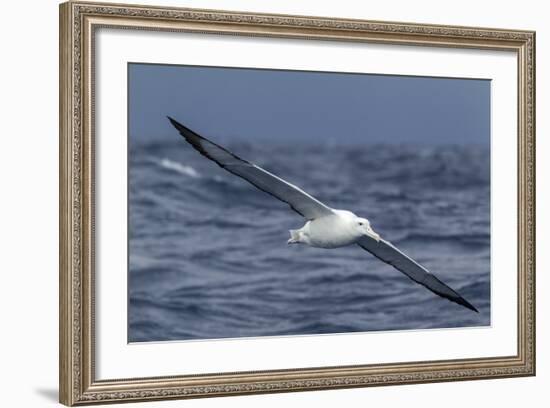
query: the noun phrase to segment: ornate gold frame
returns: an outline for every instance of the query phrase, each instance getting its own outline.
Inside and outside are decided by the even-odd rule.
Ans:
[[[60,4],[60,350],[60,402],[67,405],[291,391],[506,377],[535,375],[535,32],[525,31],[295,16],[258,14],[205,10],[75,2]],[[489,358],[355,366],[187,376],[100,380],[96,380],[94,374],[94,206],[93,49],[95,28],[106,26],[123,28],[330,40],[422,45],[448,47],[505,50],[517,53],[518,73],[518,164],[518,347],[516,355]]]

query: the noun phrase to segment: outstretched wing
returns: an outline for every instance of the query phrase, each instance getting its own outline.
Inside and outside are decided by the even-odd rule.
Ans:
[[[379,259],[389,264],[406,275],[414,281],[424,286],[439,296],[446,298],[471,310],[478,312],[478,310],[454,290],[442,282],[421,265],[395,247],[389,242],[381,239],[378,241],[370,237],[366,236],[360,239],[358,243],[362,248],[366,250]]]
[[[298,187],[282,179],[254,164],[242,159],[220,146],[199,135],[181,124],[172,118],[168,117],[171,123],[190,144],[200,153],[231,173],[244,179],[259,189],[270,194],[276,198],[288,204],[291,208],[304,217],[309,220],[332,214],[332,209],[319,201]]]

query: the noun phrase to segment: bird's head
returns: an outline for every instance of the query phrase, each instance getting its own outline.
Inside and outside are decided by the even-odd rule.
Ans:
[[[358,217],[355,219],[355,223],[354,227],[357,232],[361,236],[365,235],[370,237],[374,239],[378,242],[380,238],[379,234],[374,231],[371,226],[369,221],[367,219]]]

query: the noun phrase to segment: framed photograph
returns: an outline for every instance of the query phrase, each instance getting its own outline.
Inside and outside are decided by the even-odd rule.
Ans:
[[[525,376],[535,375],[535,32],[525,31],[142,6],[70,2],[60,5],[60,401],[67,405],[183,398]]]

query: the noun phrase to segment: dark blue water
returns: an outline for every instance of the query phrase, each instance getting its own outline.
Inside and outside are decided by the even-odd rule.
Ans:
[[[393,145],[347,146],[271,146],[234,144],[227,146],[237,154],[296,184],[331,207],[350,210],[369,219],[374,229],[435,274],[479,309],[479,315],[439,297],[356,246],[328,250],[287,244],[288,230],[301,227],[305,221],[285,205],[207,160],[179,138],[172,143],[133,145],[130,152],[129,229],[129,342],[352,332],[363,331],[481,326],[490,324],[490,160],[488,147],[472,146],[418,147]]]

